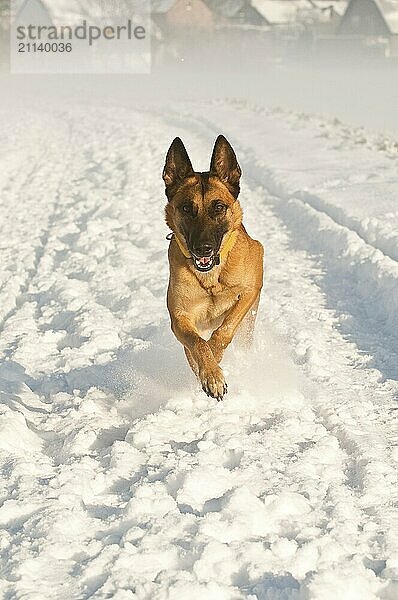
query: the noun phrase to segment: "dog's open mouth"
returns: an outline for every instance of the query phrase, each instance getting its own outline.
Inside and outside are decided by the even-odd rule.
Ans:
[[[216,263],[216,258],[212,253],[212,255],[204,257],[197,257],[194,255],[192,255],[195,268],[199,271],[204,272],[210,271]]]

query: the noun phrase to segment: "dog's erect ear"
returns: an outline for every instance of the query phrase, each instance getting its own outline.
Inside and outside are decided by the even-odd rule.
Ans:
[[[165,165],[163,172],[163,177],[166,187],[166,192],[167,194],[167,189],[181,183],[186,178],[194,174],[191,162],[183,143],[179,137],[176,137],[173,141],[167,153]]]
[[[211,160],[210,169],[210,175],[215,175],[228,187],[236,199],[240,190],[239,182],[241,174],[241,170],[236,158],[235,152],[230,144],[223,135],[219,135],[215,143]]]

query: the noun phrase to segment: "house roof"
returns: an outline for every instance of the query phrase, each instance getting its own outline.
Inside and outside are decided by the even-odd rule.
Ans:
[[[134,0],[133,4],[130,0],[119,0],[115,2],[110,2],[94,0],[17,0],[11,3],[12,9],[12,17],[14,17],[27,7],[34,11],[35,5],[44,7],[53,20],[54,24],[60,23],[65,24],[65,23],[72,24],[80,22],[85,16],[100,20],[100,19],[107,18],[111,19],[120,16],[127,16],[132,13],[132,8],[141,6],[146,7],[146,0]],[[168,0],[171,6],[175,0]],[[159,2],[162,0],[154,0],[153,1]]]
[[[164,14],[168,12],[173,6],[174,5],[176,0],[151,0],[151,12],[153,13],[160,14]]]
[[[306,0],[289,1],[283,0],[252,0],[252,2],[255,7],[267,20],[269,22],[273,24],[283,24],[292,22],[296,20],[298,5],[301,4],[308,5]]]
[[[211,9],[225,17],[232,18],[236,16],[239,12],[245,5],[245,0],[206,0],[206,3]]]
[[[320,20],[325,13],[325,9],[329,8],[333,8],[337,14],[343,15],[348,5],[348,0],[251,0],[254,7],[272,24],[287,24],[295,22],[300,13],[305,11],[307,15],[313,13],[314,20]]]
[[[374,0],[377,5],[382,13],[391,33],[398,34],[398,0]]]
[[[344,14],[350,0],[313,0],[312,2],[318,9],[322,10],[326,10],[329,8],[333,8],[335,12],[341,16]]]
[[[398,34],[398,0],[373,0],[374,4],[379,10],[385,21],[387,27],[392,34]],[[355,4],[357,1],[359,6],[360,0],[350,0],[347,4],[347,9],[352,8],[355,8]],[[348,9],[345,13],[349,14]]]
[[[110,2],[94,0],[19,0],[11,3],[14,17],[24,5],[41,4],[48,12],[55,23],[68,21],[70,23],[80,22],[85,15],[95,18],[113,17],[123,15],[128,15],[131,11],[132,4],[131,0],[119,0],[115,2]],[[322,20],[326,8],[332,7],[337,14],[344,15],[350,0],[251,0],[252,6],[271,24],[287,24],[295,22],[300,13],[313,14],[314,20]],[[373,0],[381,12],[391,33],[398,34],[398,0]],[[246,5],[246,0],[205,0],[209,7],[226,17],[232,18]],[[167,13],[173,6],[177,0],[150,0],[152,13],[159,14]],[[145,5],[148,0],[134,0],[135,5]]]

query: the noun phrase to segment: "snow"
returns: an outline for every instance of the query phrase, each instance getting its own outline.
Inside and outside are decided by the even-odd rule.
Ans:
[[[268,21],[275,24],[294,22],[300,9],[308,9],[309,6],[305,0],[295,0],[292,2],[287,2],[284,0],[272,0],[271,2],[268,0],[254,0],[253,4]]]
[[[345,0],[320,0],[312,2],[305,0],[253,0],[252,3],[256,8],[270,23],[281,24],[294,23],[301,10],[308,12],[312,10],[313,16],[319,20],[322,16],[322,11],[328,8],[333,8],[339,15],[343,15],[348,5]]]
[[[235,600],[242,598],[266,600],[392,600],[398,593],[397,479],[398,279],[396,185],[397,150],[393,142],[339,122],[295,112],[263,110],[242,102],[184,104],[163,110],[77,104],[1,109],[0,133],[1,301],[0,373],[1,573],[0,594],[7,598],[77,598]],[[263,242],[266,249],[266,278],[253,350],[246,354],[231,346],[223,364],[230,391],[220,404],[201,392],[170,329],[165,300],[168,277],[166,227],[163,221],[164,192],[160,175],[169,141],[180,134],[197,169],[206,169],[220,121],[237,152],[244,174],[241,196],[247,230]]]

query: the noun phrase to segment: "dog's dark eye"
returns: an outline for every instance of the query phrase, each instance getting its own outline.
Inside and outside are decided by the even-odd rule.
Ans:
[[[190,204],[186,204],[182,205],[182,211],[187,214],[191,214],[192,210],[192,209]]]
[[[214,207],[214,213],[217,214],[221,214],[225,211],[226,207],[222,202],[217,202]]]

